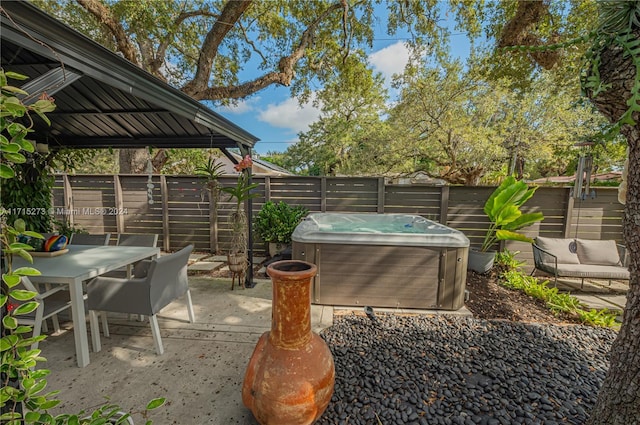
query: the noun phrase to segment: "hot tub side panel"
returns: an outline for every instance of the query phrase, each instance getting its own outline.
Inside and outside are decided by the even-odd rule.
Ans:
[[[436,309],[459,309],[464,299],[464,279],[462,283],[461,295],[457,293],[460,283],[453,283],[460,268],[456,248],[441,248],[394,246],[300,243],[293,241],[293,258],[312,262],[318,266],[318,274],[314,279],[312,291],[312,302],[319,304],[351,306],[363,306],[399,308]]]
[[[438,296],[438,304],[440,309],[451,310],[457,310],[463,307],[465,295],[468,254],[468,247],[460,248],[448,248],[443,251],[443,256],[441,260],[439,293]]]

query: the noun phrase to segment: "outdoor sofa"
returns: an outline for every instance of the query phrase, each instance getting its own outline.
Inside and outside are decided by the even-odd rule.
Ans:
[[[537,270],[554,276],[554,283],[557,287],[557,277],[581,278],[581,289],[584,284],[584,278],[600,279],[613,280],[630,280],[626,248],[612,240],[592,240],[573,238],[558,238],[536,237],[532,245],[535,267],[532,274]]]

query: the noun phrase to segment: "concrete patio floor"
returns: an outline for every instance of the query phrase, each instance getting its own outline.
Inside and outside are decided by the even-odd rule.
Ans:
[[[271,314],[271,280],[257,279],[255,288],[230,290],[231,279],[212,278],[203,274],[189,277],[197,323],[188,323],[187,309],[182,299],[172,303],[158,315],[165,351],[162,356],[156,356],[148,322],[130,321],[125,315],[109,314],[110,338],[101,337],[102,351],[98,353],[91,352],[91,363],[85,368],[78,368],[75,363],[73,332],[67,328],[62,334],[49,337],[39,345],[48,361],[42,366],[51,370],[47,390],[60,390],[58,397],[63,403],[50,413],[77,413],[82,410],[92,411],[108,400],[133,413],[135,424],[143,424],[146,420],[140,413],[151,399],[161,397],[168,399],[166,405],[150,413],[148,418],[158,425],[171,424],[191,425],[208,424],[257,424],[250,411],[242,405],[241,390],[246,366],[259,336],[270,328]],[[559,282],[559,287],[570,291],[588,305],[598,308],[612,308],[624,302],[624,295],[612,292],[605,282],[585,282],[584,290],[579,292],[580,280]],[[317,333],[332,324],[334,311],[332,307],[313,305],[312,310],[312,327]],[[624,283],[615,283],[614,290],[623,289]],[[464,307],[458,314],[471,314]],[[417,312],[413,311],[395,311],[399,313]],[[72,325],[68,321],[63,327]]]
[[[245,369],[259,336],[271,327],[271,281],[260,279],[254,288],[230,291],[230,279],[215,279],[199,276],[190,276],[190,285],[197,323],[189,324],[186,306],[181,299],[172,303],[158,315],[165,351],[161,357],[156,355],[148,322],[128,321],[126,315],[109,314],[110,338],[101,337],[102,351],[98,353],[91,352],[91,362],[86,368],[78,368],[75,361],[73,335],[70,330],[60,335],[50,336],[40,346],[47,361],[43,367],[51,370],[47,390],[61,390],[58,397],[63,403],[50,413],[76,413],[82,410],[92,411],[107,400],[121,406],[125,411],[140,412],[152,398],[165,397],[168,404],[150,413],[149,418],[156,424],[179,424],[186,425],[209,424],[256,424],[251,412],[242,405],[241,390]],[[312,328],[317,332],[333,323],[332,307],[312,306]],[[138,413],[134,413],[135,424],[142,424],[146,420]]]

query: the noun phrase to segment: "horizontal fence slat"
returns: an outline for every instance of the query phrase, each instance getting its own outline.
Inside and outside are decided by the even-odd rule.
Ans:
[[[158,233],[159,247],[167,237],[172,250],[193,242],[197,250],[210,250],[210,207],[204,178],[200,176],[165,176],[169,235],[164,234],[163,196],[160,176],[153,174],[151,192],[153,204],[149,204],[148,175],[82,175],[68,176],[71,192],[72,210],[65,210],[64,175],[56,175],[52,191],[52,200],[57,220],[73,220],[74,225],[94,233],[117,232],[116,215],[84,214],[95,209],[115,207],[115,177],[119,178],[122,189],[122,208],[124,231],[130,233]],[[251,180],[257,184],[252,212],[255,218],[267,199],[276,203],[283,201],[293,206],[300,205],[312,212],[320,212],[324,208],[326,212],[377,213],[380,205],[384,213],[398,213],[418,215],[437,221],[442,217],[447,217],[446,225],[464,231],[475,247],[481,243],[489,223],[483,211],[484,203],[495,188],[482,186],[474,187],[450,186],[447,191],[448,197],[443,203],[443,188],[439,186],[390,184],[379,190],[379,177],[269,176],[269,194],[265,193],[266,177],[254,176]],[[622,242],[622,218],[624,206],[617,201],[617,188],[595,187],[595,197],[574,201],[569,222],[567,220],[570,188],[540,187],[523,208],[523,212],[541,211],[546,219],[522,231],[529,236],[563,237],[567,235],[589,239],[612,239]],[[222,192],[218,202],[218,242],[222,251],[227,251],[231,236],[229,217],[235,207],[235,202]],[[519,242],[507,242],[505,246],[522,252],[518,256],[531,260],[530,244]],[[238,177],[225,175],[218,179],[222,187],[234,187]],[[254,255],[264,255],[265,244],[254,234]],[[443,204],[448,210],[441,211]]]

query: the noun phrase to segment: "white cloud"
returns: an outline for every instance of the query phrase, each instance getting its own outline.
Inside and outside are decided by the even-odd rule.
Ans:
[[[242,114],[256,110],[256,105],[260,102],[261,98],[257,96],[249,99],[243,100],[239,100],[236,105],[232,105],[224,106],[217,108],[221,111],[232,114]]]
[[[271,125],[271,126],[288,129],[296,133],[302,131],[307,131],[310,124],[316,121],[320,114],[320,110],[314,107],[310,101],[300,106],[297,99],[293,98],[289,98],[282,102],[277,104],[270,104],[258,114],[258,119]]]
[[[404,72],[404,69],[410,58],[410,52],[406,45],[402,42],[398,42],[370,54],[368,58],[369,62],[373,65],[374,69],[382,74],[388,82],[394,74],[400,74]]]

